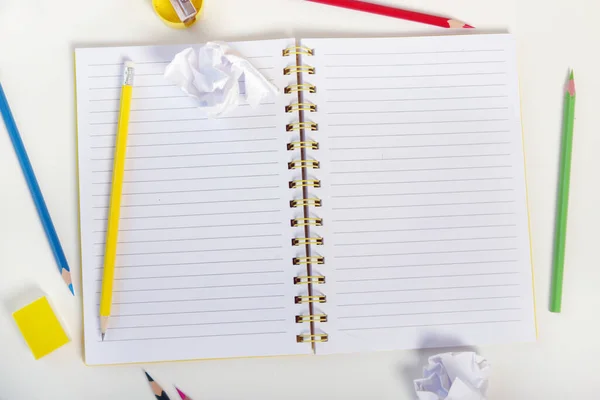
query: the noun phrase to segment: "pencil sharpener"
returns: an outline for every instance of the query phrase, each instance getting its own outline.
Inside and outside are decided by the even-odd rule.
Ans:
[[[193,5],[197,11],[197,13],[194,19],[185,23],[181,21],[181,20],[171,2],[171,0],[153,0],[152,2],[154,11],[165,24],[170,27],[176,29],[185,29],[195,24],[200,17],[203,10],[204,0],[189,0]]]

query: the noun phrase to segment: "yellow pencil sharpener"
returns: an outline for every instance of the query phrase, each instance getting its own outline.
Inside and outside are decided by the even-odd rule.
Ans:
[[[183,22],[180,16],[175,9],[171,1],[172,0],[153,0],[153,9],[163,22],[169,27],[177,29],[184,29],[194,25],[203,12],[204,0],[185,0],[177,2],[180,4],[191,3],[197,12],[195,16],[186,20]]]

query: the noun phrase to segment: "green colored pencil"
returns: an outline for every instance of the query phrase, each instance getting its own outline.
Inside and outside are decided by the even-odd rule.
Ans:
[[[571,163],[571,159],[573,143],[573,135],[575,114],[576,92],[573,72],[572,71],[566,88],[564,109],[563,132],[561,155],[561,162],[559,174],[556,225],[555,231],[554,258],[550,309],[550,312],[561,313],[564,264],[565,254],[570,181]]]

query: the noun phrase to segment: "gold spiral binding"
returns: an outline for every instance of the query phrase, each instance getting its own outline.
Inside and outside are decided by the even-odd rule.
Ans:
[[[314,49],[311,49],[305,46],[292,46],[283,50],[283,56],[298,55],[306,55],[313,56],[314,54]]]
[[[290,113],[302,111],[313,112],[317,112],[317,107],[315,104],[311,103],[294,103],[285,107],[285,111],[286,113]]]
[[[327,302],[326,297],[325,295],[313,295],[309,296],[295,296],[295,304],[316,303],[325,303]]]
[[[291,220],[291,226],[294,227],[315,226],[323,226],[323,219],[321,218],[296,218]]]
[[[324,342],[328,342],[328,338],[329,339],[327,334],[307,334],[303,335],[297,335],[297,342],[300,343],[313,343]]]
[[[325,258],[321,256],[309,256],[307,257],[297,257],[293,258],[293,265],[312,264],[324,264],[325,262]]]
[[[320,169],[320,161],[308,159],[305,149],[314,150],[319,150],[319,143],[305,138],[302,132],[309,131],[318,131],[319,126],[315,122],[303,120],[303,112],[317,113],[317,105],[313,103],[304,101],[301,92],[316,93],[316,86],[308,83],[289,84],[283,91],[287,94],[298,93],[298,102],[291,103],[284,108],[286,113],[298,113],[300,121],[292,123],[286,125],[286,132],[300,131],[300,140],[292,142],[287,144],[287,151],[300,150],[300,159],[294,160],[288,163],[288,170],[303,169],[301,178],[289,181],[289,189],[302,189],[302,199],[290,200],[290,207],[295,208],[322,207],[322,200],[315,197],[311,198],[307,196],[307,188],[321,188],[321,181],[307,176],[307,169]],[[326,303],[326,296],[313,294],[311,285],[326,284],[326,277],[322,275],[316,275],[311,272],[310,265],[325,264],[325,257],[311,254],[307,248],[307,255],[293,258],[293,265],[307,265],[306,275],[294,277],[294,285],[308,285],[307,295],[295,296],[294,300],[296,304],[308,303],[308,315],[295,315],[295,323],[307,323],[311,324],[310,334],[301,334],[296,336],[297,343],[308,343],[327,342],[330,337],[326,334],[315,334],[313,324],[327,322],[329,317],[325,314],[315,314],[312,303]],[[325,240],[320,237],[312,237],[307,233],[306,237],[296,237],[291,240],[292,246],[322,246]],[[308,65],[292,65],[283,69],[284,75],[305,74],[312,75],[316,73],[315,67]],[[322,226],[324,221],[320,218],[307,217],[291,219],[291,227]],[[283,50],[283,56],[314,56],[314,50],[304,46],[292,46]]]
[[[328,318],[326,314],[311,314],[309,315],[297,315],[295,319],[296,323],[301,323],[320,322],[327,322]]]
[[[312,207],[322,207],[322,200],[317,198],[301,198],[303,199],[299,199],[290,201],[290,206],[291,208],[295,208],[307,206]]]
[[[318,150],[319,148],[319,143],[314,141],[298,141],[296,142],[292,142],[287,144],[287,149],[288,151],[300,149],[307,149]]]
[[[319,169],[320,167],[320,162],[315,160],[296,160],[289,163],[288,164],[288,169],[303,169],[301,168]]]
[[[321,276],[320,275],[316,276],[300,276],[294,277],[294,285],[311,284],[322,284],[326,283],[326,281],[325,276]]]
[[[318,124],[314,122],[297,122],[286,125],[286,131],[294,131],[305,130],[318,131]]]
[[[316,68],[308,65],[291,65],[293,66],[288,66],[283,69],[284,75],[290,75],[300,73],[307,73],[313,75],[316,73]]]
[[[289,187],[293,189],[293,188],[310,187],[320,188],[321,186],[321,182],[320,180],[316,180],[312,179],[314,180],[300,180],[290,181],[289,183]]]
[[[292,246],[309,245],[323,245],[324,241],[323,238],[314,238],[310,237],[312,238],[296,238],[292,239]]]
[[[284,88],[284,93],[286,94],[290,94],[294,92],[303,92],[316,93],[317,89],[315,85],[305,83],[301,84],[295,84],[289,85]]]

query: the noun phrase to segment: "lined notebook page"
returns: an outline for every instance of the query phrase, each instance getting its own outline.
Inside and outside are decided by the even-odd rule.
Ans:
[[[317,326],[329,335],[329,343],[318,344],[318,353],[481,344],[535,339],[535,330],[524,166],[514,39],[507,34],[418,38],[329,40],[303,40],[303,45],[315,49],[315,57],[304,57],[304,62],[316,67],[316,74],[306,78],[317,86],[317,94],[308,97],[318,105],[318,112],[308,116],[319,124],[320,150],[313,155],[323,163],[321,169],[323,208],[318,210],[326,225],[312,231],[326,238],[324,248],[318,250],[327,260],[320,270],[327,278],[327,284],[318,288],[329,300],[320,309],[330,316],[328,322]]]
[[[81,220],[86,363],[96,364],[311,353],[310,345],[296,343],[296,334],[301,333],[293,317],[302,310],[292,301],[297,292],[292,282],[296,272],[291,265],[292,258],[298,256],[289,243],[292,236],[289,180],[286,124],[294,121],[294,115],[285,114],[284,108],[290,101],[284,93],[255,109],[243,104],[232,114],[217,120],[206,119],[190,99],[163,79],[164,69],[173,56],[187,46],[162,46],[91,49],[80,49],[76,52]],[[105,342],[100,339],[98,314],[113,154],[123,61],[128,59],[136,62],[136,70],[126,168],[111,324]],[[295,81],[295,77],[283,76],[282,69],[296,61],[282,56],[282,49],[295,44],[294,39],[232,44],[281,89]]]

